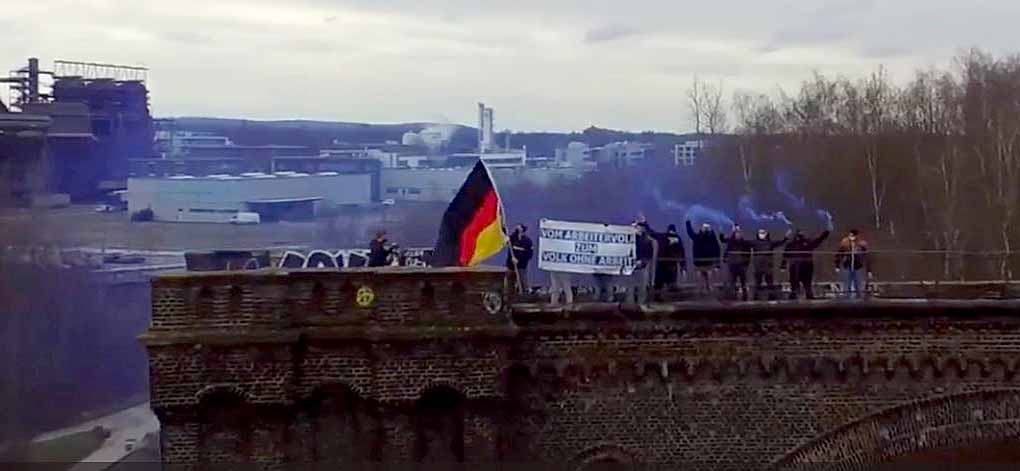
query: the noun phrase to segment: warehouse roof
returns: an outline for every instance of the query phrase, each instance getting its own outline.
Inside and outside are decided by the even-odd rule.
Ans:
[[[324,199],[323,197],[299,197],[297,198],[285,198],[265,199],[261,199],[245,201],[245,203],[253,204],[273,204],[292,203],[309,202],[316,201]]]

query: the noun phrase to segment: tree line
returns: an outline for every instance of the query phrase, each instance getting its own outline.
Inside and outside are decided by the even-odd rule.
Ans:
[[[722,86],[695,80],[687,95],[697,131],[726,135],[702,162],[714,185],[738,187],[766,206],[775,201],[777,181],[786,172],[806,200],[831,210],[841,225],[864,228],[888,246],[953,252],[976,251],[1012,253],[1020,242],[1020,55],[999,57],[974,49],[957,57],[951,67],[920,70],[906,83],[894,83],[882,67],[861,80],[816,74],[791,93],[781,90],[773,94],[737,92],[725,101]],[[962,269],[960,257],[946,256],[942,268],[948,276]],[[999,264],[1002,276],[1013,276],[1005,256]]]

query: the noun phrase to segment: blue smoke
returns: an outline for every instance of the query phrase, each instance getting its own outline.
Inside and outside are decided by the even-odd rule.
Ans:
[[[798,197],[792,192],[789,174],[783,171],[777,171],[775,178],[775,186],[777,191],[784,196],[790,206],[796,211],[801,214],[805,213],[808,209],[805,196]],[[827,230],[832,231],[834,227],[833,218],[830,212],[824,209],[815,209],[812,213],[824,221]]]
[[[782,211],[771,213],[759,213],[755,211],[753,203],[750,196],[746,195],[740,198],[738,206],[741,215],[751,221],[760,225],[783,225],[787,227],[792,227],[793,223],[786,216]]]
[[[834,228],[833,217],[829,211],[821,209],[816,210],[816,212],[826,223],[826,229],[833,232]]]
[[[734,221],[723,212],[707,207],[696,204],[690,206],[686,212],[685,219],[690,221],[695,225],[699,225],[706,222],[710,224],[715,228],[732,228],[735,226]]]
[[[803,210],[806,206],[806,201],[804,197],[798,197],[791,192],[790,187],[790,179],[789,174],[783,171],[777,171],[775,178],[775,185],[778,192],[784,196],[792,207],[797,210]]]
[[[651,192],[654,199],[662,210],[684,212],[688,211],[689,205],[671,200],[663,197],[661,191],[658,187],[652,187]]]
[[[719,210],[698,204],[690,204],[679,202],[663,197],[661,190],[657,187],[652,187],[650,191],[660,210],[668,212],[683,212],[685,220],[691,221],[695,225],[699,225],[707,222],[716,228],[721,227],[727,227],[731,228],[735,225],[733,220],[726,214]]]

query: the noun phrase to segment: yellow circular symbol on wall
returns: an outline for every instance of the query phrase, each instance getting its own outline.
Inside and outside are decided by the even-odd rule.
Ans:
[[[361,286],[358,290],[356,294],[356,300],[357,304],[361,307],[368,307],[372,305],[375,299],[375,295],[373,291],[370,287],[366,286]]]

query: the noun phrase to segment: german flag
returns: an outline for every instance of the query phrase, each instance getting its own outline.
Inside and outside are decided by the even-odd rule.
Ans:
[[[504,247],[506,239],[502,214],[502,204],[488,170],[480,159],[454,198],[443,217],[435,250],[432,265],[437,266],[473,266],[500,252]]]

